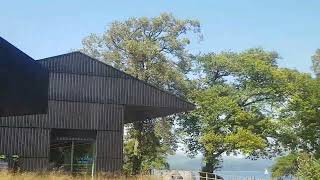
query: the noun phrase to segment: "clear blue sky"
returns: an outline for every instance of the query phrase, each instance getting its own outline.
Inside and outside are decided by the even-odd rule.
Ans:
[[[40,0],[30,0],[26,1],[10,0],[0,2],[0,35],[17,46],[35,59],[61,54],[81,47],[81,39],[91,33],[102,33],[112,21],[125,19],[134,16],[156,16],[163,12],[170,12],[180,18],[189,18],[198,19],[202,25],[204,41],[199,44],[192,45],[191,49],[195,52],[202,52],[228,50],[240,51],[252,47],[261,47],[279,52],[282,58],[280,65],[293,68],[309,73],[311,64],[310,57],[320,45],[320,1],[312,0],[305,1],[300,0],[222,0],[134,0],[95,1],[91,0],[56,0],[52,1]]]

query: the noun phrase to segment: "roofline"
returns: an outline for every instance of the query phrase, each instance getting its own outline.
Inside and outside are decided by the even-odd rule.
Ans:
[[[149,83],[131,75],[114,67],[103,62],[95,58],[80,51],[74,51],[72,52],[66,53],[58,55],[45,58],[36,60],[37,61],[45,61],[49,60],[53,58],[64,56],[71,54],[79,53],[86,56],[95,61],[101,64],[109,67],[114,69],[115,70],[125,74],[126,75],[136,80],[154,88],[169,95],[173,96],[186,103],[194,107],[192,108],[195,109],[196,105],[179,96],[170,92],[155,86]]]
[[[28,58],[29,61],[28,62],[35,64],[40,67],[41,66],[38,62],[37,64],[37,61],[26,53],[16,46],[12,44],[8,41],[2,37],[0,35],[0,41],[2,41],[8,46],[6,47],[13,48],[27,58]],[[46,69],[45,67],[44,69]]]

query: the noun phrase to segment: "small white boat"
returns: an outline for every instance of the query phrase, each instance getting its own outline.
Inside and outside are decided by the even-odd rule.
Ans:
[[[264,174],[267,175],[269,174],[268,170],[266,169],[265,168]]]

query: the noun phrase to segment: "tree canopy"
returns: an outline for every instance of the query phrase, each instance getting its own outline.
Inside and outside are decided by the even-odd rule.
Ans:
[[[239,53],[231,52],[211,53],[200,56],[197,60],[199,67],[196,71],[203,75],[203,79],[197,80],[197,87],[190,96],[199,108],[181,119],[181,127],[186,130],[186,143],[191,154],[202,152],[205,158],[206,164],[202,170],[211,172],[219,167],[222,154],[237,154],[242,153],[252,158],[273,156],[279,153],[280,148],[276,141],[273,140],[277,134],[277,119],[276,114],[283,105],[290,93],[291,86],[291,81],[296,80],[295,76],[296,72],[288,69],[278,68],[277,63],[279,56],[274,52],[269,52],[259,49],[250,49]]]
[[[317,76],[315,79],[309,74],[300,73],[297,80],[292,89],[293,90],[290,97],[286,102],[286,106],[282,109],[280,114],[281,120],[278,126],[278,140],[286,151],[291,153],[278,159],[272,170],[273,176],[300,176],[312,179],[317,179],[320,177],[319,173],[320,145],[320,123],[319,119],[320,115],[320,81],[318,72],[319,60],[319,50],[317,50],[316,55],[312,56],[313,65],[312,68]]]
[[[276,52],[267,51],[261,48],[253,48],[240,52],[226,51],[217,53],[213,52],[197,55],[192,55],[188,50],[188,45],[197,38],[202,39],[199,22],[191,19],[179,19],[170,14],[165,13],[153,18],[132,18],[122,21],[114,21],[103,34],[93,34],[83,39],[83,47],[82,51],[155,86],[191,100],[196,104],[197,109],[190,113],[153,120],[149,119],[128,125],[124,148],[125,158],[124,170],[131,174],[137,174],[152,168],[169,168],[166,159],[167,155],[174,153],[177,147],[177,142],[180,135],[187,147],[187,153],[192,156],[199,153],[203,153],[205,164],[201,170],[211,172],[220,167],[222,154],[243,154],[252,159],[261,158],[270,158],[278,155],[288,154],[277,160],[277,164],[272,169],[274,176],[299,175],[312,178],[311,174],[319,169],[320,149],[320,120],[320,89],[320,50],[318,49],[312,57],[312,69],[317,77],[290,69],[279,67],[277,63],[280,58]],[[177,134],[174,128],[176,124],[181,134]],[[191,72],[196,76],[190,76]]]
[[[82,51],[103,61],[138,78],[152,84],[157,87],[171,92],[179,96],[185,96],[188,86],[187,79],[185,75],[191,68],[191,56],[187,48],[191,41],[190,33],[201,39],[200,28],[200,23],[195,20],[185,19],[181,20],[176,18],[170,14],[164,13],[157,17],[151,18],[144,17],[138,18],[133,18],[123,21],[114,21],[110,26],[102,35],[92,34],[83,40],[83,47]],[[165,168],[168,166],[166,162],[166,156],[174,152],[176,148],[177,137],[173,130],[174,121],[175,117],[168,117],[155,120],[147,120],[136,122],[127,126],[128,130],[125,139],[125,170],[131,174],[136,174],[153,167],[160,168]]]

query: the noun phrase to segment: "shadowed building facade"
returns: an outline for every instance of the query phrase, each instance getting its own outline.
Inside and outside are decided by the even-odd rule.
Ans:
[[[42,67],[39,63],[17,48],[1,37],[0,38],[0,116],[7,116],[46,113],[48,104],[48,85],[49,73],[47,69]]]
[[[19,155],[22,169],[29,170],[35,170],[48,169],[52,162],[59,164],[72,164],[78,162],[92,161],[96,171],[107,171],[112,172],[121,170],[123,159],[123,124],[141,120],[165,116],[176,113],[188,111],[193,109],[194,105],[186,101],[127,74],[88,56],[80,52],[74,52],[66,54],[48,58],[36,61],[49,71],[48,110],[47,114],[42,114],[7,117],[0,117],[0,154],[15,154]],[[68,153],[71,153],[71,160],[66,158]],[[86,158],[85,154],[91,154],[92,158]],[[71,171],[76,167],[71,166]],[[76,149],[81,146],[82,148]]]

